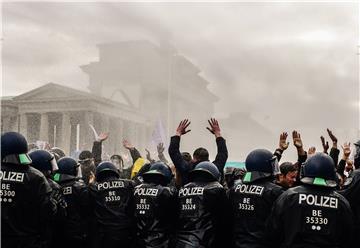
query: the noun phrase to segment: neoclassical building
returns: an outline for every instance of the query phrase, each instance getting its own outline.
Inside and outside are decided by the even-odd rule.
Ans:
[[[25,93],[14,97],[1,97],[1,131],[18,131],[27,137],[29,142],[42,141],[48,141],[51,145],[63,148],[68,154],[72,151],[79,149],[90,149],[95,136],[90,125],[98,132],[110,132],[109,140],[104,143],[106,151],[110,154],[120,151],[122,139],[127,138],[143,151],[150,141],[157,121],[161,121],[164,125],[167,136],[172,135],[179,120],[186,118],[191,119],[193,129],[203,129],[207,119],[213,115],[215,102],[219,99],[206,88],[210,84],[200,75],[201,71],[185,57],[177,54],[175,50],[166,46],[156,45],[148,41],[128,41],[99,45],[99,60],[79,67],[89,76],[88,92],[78,90],[53,83],[49,83]],[[195,139],[201,144],[202,136],[194,133]],[[192,149],[191,145],[185,148],[185,150]]]
[[[131,138],[134,144],[144,145],[151,134],[151,129],[149,120],[145,116],[123,104],[99,97],[92,94],[59,85],[53,83],[49,83],[24,94],[11,98],[6,98],[2,100],[2,114],[1,118],[2,126],[2,132],[7,131],[18,131],[27,137],[29,142],[42,141],[48,141],[51,145],[61,147],[68,153],[77,149],[90,149],[95,136],[91,126],[98,132],[110,132],[109,141],[104,143],[107,151],[111,154],[120,149],[122,138]]]

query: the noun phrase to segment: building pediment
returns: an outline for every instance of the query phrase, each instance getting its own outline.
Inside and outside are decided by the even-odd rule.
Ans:
[[[45,85],[28,92],[13,98],[13,100],[18,102],[27,101],[50,100],[69,99],[90,98],[93,96],[89,93],[83,92],[78,90],[66,87],[57,84],[51,83],[49,83]]]

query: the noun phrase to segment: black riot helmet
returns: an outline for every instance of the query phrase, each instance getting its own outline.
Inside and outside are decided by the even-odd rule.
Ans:
[[[300,179],[302,183],[307,184],[328,187],[337,187],[337,180],[334,161],[330,156],[324,153],[316,153],[316,154],[307,159],[301,168],[301,179]]]
[[[277,158],[269,151],[265,149],[256,149],[249,153],[246,159],[245,164],[247,172],[244,177],[243,182],[246,183],[252,182],[258,179],[269,177],[279,174],[279,168]]]
[[[59,174],[64,174],[79,177],[81,177],[81,171],[79,167],[80,165],[77,161],[70,157],[64,157],[60,159],[57,162],[59,170],[58,171]]]
[[[45,150],[36,150],[30,153],[29,154],[29,155],[32,161],[32,166],[37,169],[43,172],[48,171],[53,172],[58,170],[58,167],[55,158],[55,156],[49,152]]]
[[[99,164],[96,169],[96,177],[97,181],[101,181],[107,178],[112,176],[118,178],[120,177],[120,175],[119,171],[114,164],[109,161],[104,161]]]
[[[169,166],[162,162],[156,162],[152,164],[151,165],[148,171],[144,173],[142,177],[143,177],[144,181],[148,183],[154,183],[163,185],[167,185],[171,182],[173,175],[171,170]]]
[[[206,161],[202,162],[201,162],[195,166],[195,167],[190,173],[190,180],[192,181],[201,180],[210,182],[213,181],[220,181],[221,175],[217,167],[213,163]]]
[[[28,144],[24,136],[19,133],[15,132],[8,132],[1,135],[1,156],[2,162],[16,164],[22,164],[27,165],[31,164],[31,160],[27,153],[28,151]]]

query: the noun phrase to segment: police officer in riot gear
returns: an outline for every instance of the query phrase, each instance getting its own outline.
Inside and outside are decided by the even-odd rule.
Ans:
[[[91,205],[93,205],[93,211],[96,219],[95,240],[95,247],[109,247],[107,248],[118,247],[130,248],[133,246],[134,238],[133,198],[134,186],[132,180],[120,179],[120,171],[109,160],[104,162],[100,163],[96,169],[96,180],[93,184],[90,180],[89,188]]]
[[[355,218],[354,219],[354,233],[359,234],[360,230],[360,196],[359,198],[360,192],[360,140],[355,143],[354,164],[355,169],[349,176],[346,180],[344,184],[344,189],[341,191],[339,191],[349,202]],[[354,238],[354,243],[355,242],[360,245],[360,236],[358,235],[357,234]]]
[[[268,229],[272,247],[345,247],[352,247],[352,213],[348,202],[345,198],[335,191],[337,183],[335,168],[334,163],[331,157],[324,153],[318,153],[306,160],[302,167],[301,178],[302,185],[289,189],[279,197],[275,204],[269,219]]]
[[[74,247],[87,247],[89,226],[89,197],[87,187],[81,177],[80,164],[70,157],[64,157],[59,159],[57,163],[59,168],[58,172],[54,176],[54,180],[60,184],[63,196],[64,196],[67,206],[67,215],[61,223],[63,232],[62,245],[71,245]]]
[[[265,239],[265,223],[270,213],[273,204],[278,197],[283,192],[282,188],[274,183],[274,177],[278,172],[279,170],[276,157],[269,151],[264,149],[256,149],[248,154],[245,163],[247,171],[242,180],[236,181],[233,187],[229,190],[228,194],[231,207],[231,211],[233,223],[232,233],[233,237],[233,246],[238,248],[261,247],[268,247],[269,245]]]
[[[224,236],[224,227],[223,223],[224,219],[227,200],[225,190],[219,182],[221,175],[217,167],[212,162],[200,162],[190,174],[190,183],[187,184],[180,189],[178,194],[179,202],[179,216],[176,234],[175,243],[175,248],[199,248],[226,247]]]
[[[29,154],[29,158],[30,157],[32,161],[32,165],[31,166],[37,169],[43,173],[52,189],[52,193],[53,199],[57,199],[59,202],[58,211],[60,210],[59,208],[65,209],[66,207],[66,203],[63,198],[62,195],[60,188],[60,185],[53,180],[53,174],[58,171],[58,166],[54,155],[49,152],[45,150],[36,150],[30,153]]]
[[[176,188],[168,186],[173,176],[170,168],[162,162],[155,162],[150,167],[148,171],[143,174],[143,183],[135,187],[134,194],[134,205],[137,230],[137,237],[136,248],[150,248],[154,247],[159,248],[165,248],[169,247],[170,239],[173,233],[174,215],[176,212]]]
[[[60,219],[66,216],[66,209],[67,205],[62,195],[61,189],[59,184],[52,180],[53,173],[57,171],[58,167],[54,155],[49,152],[45,150],[36,150],[28,154],[33,162],[31,166],[37,169],[43,173],[47,180],[52,190],[51,196],[57,206],[57,211],[56,215],[52,221],[47,227],[43,227],[46,229],[47,235],[46,239],[47,239],[51,247],[56,247],[59,243],[59,236],[57,236],[59,223]]]
[[[56,210],[56,206],[51,199],[51,188],[43,174],[39,171],[30,166],[32,161],[27,154],[28,150],[28,145],[26,140],[21,134],[14,132],[8,132],[1,135],[1,164],[0,179],[1,224],[1,247],[46,247],[46,240],[43,240],[44,236],[44,226],[52,217]]]

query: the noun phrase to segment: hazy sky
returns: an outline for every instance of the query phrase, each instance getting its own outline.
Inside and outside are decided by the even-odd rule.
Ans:
[[[209,89],[221,98],[215,108],[217,116],[225,116],[232,112],[250,111],[254,118],[276,132],[285,127],[309,127],[356,128],[358,120],[358,79],[359,9],[357,3],[239,3],[4,3],[2,19],[3,23],[3,48],[2,52],[3,72],[3,95],[17,95],[49,82],[85,89],[88,83],[86,75],[80,70],[79,66],[99,59],[96,44],[117,41],[147,39],[159,44],[164,41],[171,43],[182,54],[202,70],[201,75],[210,82]]]

